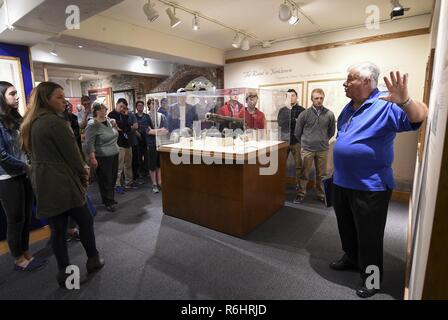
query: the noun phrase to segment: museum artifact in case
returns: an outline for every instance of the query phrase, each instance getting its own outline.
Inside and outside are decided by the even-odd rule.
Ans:
[[[164,213],[233,235],[244,236],[282,207],[284,202],[285,170],[289,133],[289,122],[287,128],[278,127],[280,114],[290,115],[290,96],[286,91],[262,89],[235,88],[212,91],[183,92],[167,94],[152,95],[158,108],[157,113],[153,110],[152,118],[159,129],[156,136],[157,148],[160,154],[163,186],[162,196]]]

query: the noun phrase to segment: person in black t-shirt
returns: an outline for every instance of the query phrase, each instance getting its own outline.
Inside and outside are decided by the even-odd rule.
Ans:
[[[129,135],[132,129],[129,121],[128,110],[128,103],[125,98],[121,98],[117,101],[115,110],[111,111],[108,115],[108,118],[115,119],[119,133],[119,135],[117,143],[119,147],[119,159],[118,174],[116,184],[116,193],[123,193],[125,188],[132,188],[133,184],[132,159],[132,153],[131,144],[129,140]],[[124,176],[124,186],[122,183],[122,173]]]
[[[295,131],[296,121],[299,116],[305,109],[298,104],[297,97],[297,92],[293,89],[289,89],[287,92],[291,94],[291,108],[285,106],[279,110],[277,118],[279,129],[281,133],[281,140],[289,142],[288,153],[292,152],[294,159],[296,171],[296,179],[297,187],[299,184],[299,179],[301,175],[302,165],[301,151],[301,147],[294,134]]]

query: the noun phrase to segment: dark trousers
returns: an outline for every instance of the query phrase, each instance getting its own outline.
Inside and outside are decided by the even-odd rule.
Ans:
[[[148,151],[147,146],[145,141],[139,141],[138,145],[132,147],[133,157],[133,166],[132,164],[133,170],[134,180],[139,177],[143,177],[148,176],[149,171]]]
[[[85,206],[73,208],[56,216],[49,218],[48,220],[51,230],[51,243],[57,262],[59,269],[65,269],[70,263],[68,253],[66,238],[66,234],[68,219],[70,217],[76,222],[79,227],[79,235],[83,246],[89,258],[96,256],[98,253],[96,246],[93,224],[93,219],[87,205],[83,205]]]
[[[392,190],[374,192],[353,190],[334,185],[333,192],[333,204],[337,219],[337,222],[343,250],[350,261],[358,265],[361,273],[361,277],[364,281],[370,274],[366,274],[366,269],[370,264],[379,267],[381,278],[383,273],[383,243],[388,207],[392,192]]]
[[[103,204],[107,206],[114,204],[114,193],[115,185],[117,178],[118,170],[119,154],[111,156],[105,157],[96,157],[98,164],[96,171],[100,192]]]
[[[24,174],[20,176],[5,180],[0,180],[0,202],[6,215],[7,221],[7,240],[10,252],[14,258],[18,258],[29,249],[29,228],[32,210],[32,206],[34,198],[31,182]]]

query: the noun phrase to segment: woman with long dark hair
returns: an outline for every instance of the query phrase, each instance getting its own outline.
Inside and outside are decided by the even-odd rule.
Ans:
[[[6,215],[7,221],[7,240],[10,252],[15,260],[14,269],[20,271],[31,271],[39,269],[45,265],[46,260],[40,259],[34,259],[29,252],[29,229],[33,200],[33,195],[31,183],[28,176],[31,171],[31,167],[28,163],[26,156],[20,149],[19,136],[19,128],[22,118],[18,111],[19,96],[15,87],[10,82],[0,81],[0,202]]]
[[[86,266],[89,274],[102,268],[104,264],[104,260],[100,258],[96,246],[93,224],[93,219],[86,204],[86,189],[89,178],[89,170],[83,159],[70,126],[63,116],[66,104],[63,88],[57,84],[50,82],[42,82],[35,89],[30,99],[29,110],[25,117],[21,126],[22,149],[30,154],[32,169],[31,178],[37,201],[37,217],[41,219],[47,219],[51,229],[51,243],[57,262],[59,270],[57,278],[58,282],[61,287],[65,286],[66,279],[69,275],[65,273],[66,269],[70,264],[65,236],[67,228],[68,217],[73,218],[79,227],[79,237],[88,257]]]

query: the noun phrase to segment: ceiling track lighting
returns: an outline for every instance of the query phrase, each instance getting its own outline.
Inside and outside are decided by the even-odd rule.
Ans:
[[[280,5],[279,10],[278,16],[279,20],[283,22],[287,22],[291,25],[297,25],[299,22],[299,7],[294,1],[288,0],[284,0],[284,2]],[[308,18],[310,22],[314,23]]]
[[[196,31],[200,30],[200,28],[198,20],[197,15],[194,15],[192,23],[192,30]]]
[[[297,25],[299,21],[298,9],[296,8],[295,7],[294,12],[288,21],[289,24],[292,25]]]
[[[51,50],[49,52],[50,54],[56,57],[58,57],[58,54],[56,50],[54,45],[53,45]]]
[[[144,58],[142,58],[143,60],[143,65],[144,67],[148,67],[149,63],[148,59]]]
[[[287,22],[292,16],[292,10],[290,6],[285,2],[280,5],[279,12],[279,19],[283,22]]]
[[[249,38],[247,37],[245,37],[241,43],[241,50],[246,51],[250,49],[250,45]]]
[[[235,48],[240,48],[242,40],[241,35],[238,33],[236,33],[233,40],[232,45]]]
[[[403,16],[405,12],[409,10],[409,8],[405,8],[400,4],[399,0],[391,0],[391,5],[392,9],[390,13],[390,18],[393,19],[400,16]]]
[[[176,8],[174,6],[173,9],[169,8],[166,9],[166,12],[170,20],[170,24],[171,28],[174,28],[179,25],[182,21],[183,20],[181,20],[175,16],[175,12]]]
[[[5,15],[6,21],[5,25],[7,29],[11,31],[15,31],[17,29],[11,24],[10,23],[8,8],[8,4],[6,0],[0,0],[0,9],[4,4],[5,10]]]
[[[148,20],[148,21],[152,22],[156,20],[159,16],[158,12],[154,9],[155,4],[151,4],[151,1],[149,0],[148,1],[143,7],[143,11],[146,16]]]

